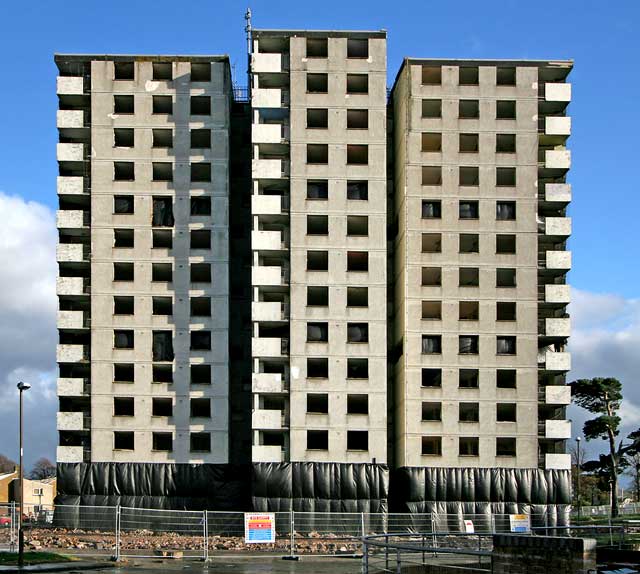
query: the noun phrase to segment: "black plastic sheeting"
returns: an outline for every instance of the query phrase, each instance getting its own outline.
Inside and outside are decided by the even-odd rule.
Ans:
[[[278,511],[321,512],[366,512],[371,513],[398,512],[415,514],[436,513],[461,516],[472,514],[490,516],[494,514],[529,513],[537,516],[536,522],[552,526],[568,525],[571,499],[571,480],[569,471],[501,468],[459,468],[402,467],[390,473],[386,465],[307,462],[292,463],[256,463],[248,465],[125,463],[58,463],[58,505],[75,506],[117,506],[173,510]]]

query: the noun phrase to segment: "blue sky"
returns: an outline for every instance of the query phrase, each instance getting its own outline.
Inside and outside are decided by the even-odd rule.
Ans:
[[[625,385],[624,434],[640,426],[640,385],[634,384],[640,369],[640,308],[637,240],[640,188],[636,174],[640,76],[637,72],[640,3],[636,0],[610,1],[576,0],[536,3],[514,0],[415,0],[396,2],[346,0],[256,0],[251,3],[256,28],[387,29],[389,86],[403,57],[573,59],[576,65],[571,76],[574,102],[570,106],[574,132],[569,141],[574,163],[570,176],[574,200],[570,210],[573,221],[571,285],[575,286],[571,308],[574,330],[571,346],[574,368],[569,378],[611,375],[619,377]],[[29,461],[41,454],[55,458],[55,342],[55,227],[53,213],[56,207],[55,113],[56,109],[54,52],[101,53],[229,54],[242,84],[245,71],[244,2],[216,0],[70,0],[4,1],[0,33],[0,61],[3,74],[0,104],[0,211],[6,217],[0,230],[0,376],[0,451],[15,456],[17,394],[14,385],[21,377],[35,384],[27,399]],[[584,415],[573,409],[574,433],[579,431]]]

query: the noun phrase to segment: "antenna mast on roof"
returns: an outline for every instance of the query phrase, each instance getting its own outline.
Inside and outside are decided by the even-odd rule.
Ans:
[[[249,9],[248,7],[244,17],[246,22],[245,30],[246,34],[247,46],[247,74],[248,82],[247,86],[249,97],[251,93],[251,54],[252,50],[251,47],[252,41],[251,37],[252,29],[251,19],[252,15],[250,7]]]

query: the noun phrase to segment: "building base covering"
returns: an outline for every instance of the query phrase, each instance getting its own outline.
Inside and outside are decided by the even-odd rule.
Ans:
[[[339,512],[385,513],[389,511],[416,514],[432,513],[462,515],[486,515],[518,513],[532,514],[548,526],[568,525],[571,497],[571,481],[569,471],[557,470],[405,467],[389,472],[387,465],[307,462],[291,463],[255,463],[251,465],[128,463],[58,463],[58,505],[74,506],[119,506],[176,510]]]

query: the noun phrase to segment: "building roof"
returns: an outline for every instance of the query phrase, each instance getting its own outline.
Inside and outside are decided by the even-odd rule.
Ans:
[[[221,55],[163,55],[119,54],[84,54],[54,53],[54,60],[56,63],[73,61],[74,62],[101,61],[137,61],[141,62],[145,61],[162,62],[185,61],[189,62],[194,61],[200,61],[204,62],[215,61],[229,61],[229,55],[225,54]]]
[[[386,30],[371,31],[363,30],[292,30],[270,29],[252,29],[252,37],[258,37],[262,35],[269,36],[296,37],[296,36],[313,37],[329,37],[378,38],[386,38],[387,34]]]

